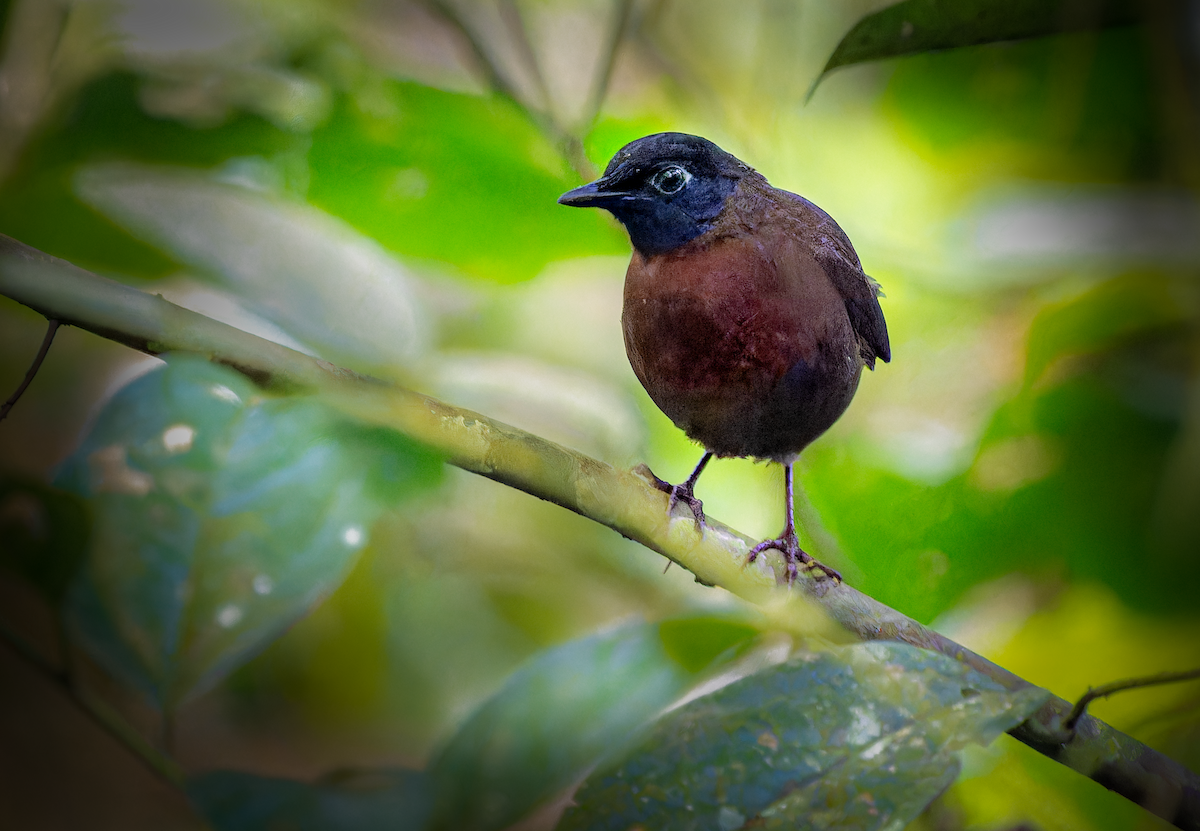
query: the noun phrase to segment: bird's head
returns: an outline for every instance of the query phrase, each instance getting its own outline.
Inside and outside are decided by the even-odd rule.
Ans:
[[[561,204],[578,207],[598,207],[609,211],[626,227],[635,250],[646,256],[667,252],[699,236],[709,229],[742,178],[754,172],[751,168],[706,139],[684,133],[659,133],[630,142],[614,156],[600,179],[565,193],[558,200]]]

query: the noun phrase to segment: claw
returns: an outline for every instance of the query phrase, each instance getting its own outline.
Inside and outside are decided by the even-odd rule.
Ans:
[[[668,513],[673,513],[677,504],[682,503],[688,506],[694,516],[698,532],[703,529],[705,520],[702,501],[694,496],[691,488],[684,483],[670,488],[669,492],[670,496],[668,508]]]
[[[818,570],[837,583],[843,582],[839,572],[819,562],[801,549],[794,529],[790,534],[786,533],[780,538],[763,541],[750,550],[745,565],[753,563],[760,553],[772,549],[781,551],[787,567],[787,585],[793,585],[801,568],[807,571]]]
[[[702,530],[705,520],[702,501],[694,496],[694,479],[678,485],[674,485],[656,476],[649,467],[643,464],[637,468],[637,472],[648,477],[655,488],[669,495],[668,514],[673,513],[676,506],[681,503],[686,504],[694,516],[697,526],[697,530]]]
[[[707,451],[689,477],[683,484],[673,485],[659,478],[644,464],[638,466],[635,471],[650,478],[655,488],[669,495],[668,515],[673,513],[677,504],[681,503],[686,504],[691,511],[695,519],[697,531],[702,531],[705,521],[702,502],[694,496],[694,486],[700,474],[713,456],[712,451]]]

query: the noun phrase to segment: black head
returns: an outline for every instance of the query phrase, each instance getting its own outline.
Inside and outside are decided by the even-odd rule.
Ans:
[[[580,207],[598,207],[610,211],[627,229],[634,247],[644,255],[656,255],[671,250],[708,231],[741,178],[753,172],[751,168],[706,139],[682,133],[659,133],[635,140],[618,151],[600,179],[565,193],[558,200],[561,204]]]

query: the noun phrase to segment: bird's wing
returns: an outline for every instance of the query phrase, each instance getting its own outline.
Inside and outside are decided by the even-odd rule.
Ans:
[[[843,298],[852,327],[865,345],[864,363],[873,370],[876,357],[888,363],[891,359],[890,344],[885,320],[878,299],[880,292],[879,284],[864,273],[856,258],[849,259],[836,243],[815,246],[814,256]]]
[[[881,294],[880,285],[865,273],[848,237],[835,220],[818,206],[799,195],[777,190],[791,198],[791,209],[799,214],[798,218],[806,228],[808,241],[813,256],[824,270],[838,292],[843,297],[850,322],[864,347],[863,359],[867,367],[873,369],[876,358],[890,363],[891,353],[886,323],[877,297]]]

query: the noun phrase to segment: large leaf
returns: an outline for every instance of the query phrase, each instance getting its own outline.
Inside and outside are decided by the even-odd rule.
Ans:
[[[331,774],[312,784],[233,771],[217,771],[193,778],[187,785],[188,796],[216,831],[255,831],[286,828],[290,831],[417,831],[425,826],[430,811],[430,797],[426,777],[418,772],[396,769],[392,770],[350,771]]]
[[[378,82],[341,101],[330,120],[315,131],[308,158],[312,176],[307,198],[402,255],[448,262],[480,277],[507,282],[528,279],[556,259],[595,253],[626,253],[628,244],[610,220],[596,212],[565,211],[556,199],[564,190],[579,184],[579,176],[569,171],[560,152],[542,135],[528,117],[503,99],[453,93],[409,83]]]
[[[75,179],[80,197],[129,230],[136,237],[150,241],[179,260],[220,279],[262,315],[335,361],[370,367],[407,365],[422,350],[428,334],[427,315],[420,306],[413,277],[378,245],[324,212],[291,200],[275,197],[186,168],[110,163],[84,167]]]
[[[1082,3],[1071,0],[905,0],[861,19],[841,40],[814,84],[813,89],[830,71],[845,65],[943,49],[1051,35],[1069,31],[1130,24],[1137,19],[1135,4],[1129,0],[1086,0]]]
[[[479,830],[504,828],[579,779],[602,756],[626,745],[634,731],[681,695],[701,671],[756,633],[747,625],[708,617],[630,626],[563,645],[540,655],[512,676],[501,691],[478,710],[433,761],[430,769],[438,784],[434,828]]]
[[[143,108],[143,77],[122,71],[104,76],[85,86],[48,122],[38,140],[30,144],[0,188],[0,226],[8,234],[39,249],[100,272],[126,274],[146,278],[160,277],[178,271],[178,262],[131,237],[74,198],[72,176],[78,165],[87,161],[125,159],[209,168],[232,158],[268,159],[289,171],[301,166],[308,137],[281,130],[260,118],[238,113],[219,125],[202,127],[148,114]]]
[[[427,452],[388,432],[349,425],[311,399],[265,399],[243,376],[196,358],[176,357],[163,369],[144,376],[117,394],[60,474],[60,484],[92,501],[94,520],[89,559],[68,600],[69,616],[82,644],[113,673],[145,692],[159,706],[168,707],[232,669],[267,643],[339,583],[367,541],[371,523],[384,507],[435,478],[440,466]]]
[[[567,812],[562,829],[624,829],[637,826],[683,829],[754,827],[824,829],[900,829],[956,778],[959,764],[954,752],[969,742],[985,743],[1029,716],[1049,695],[1035,688],[1013,693],[947,657],[903,644],[878,642],[805,655],[735,683],[669,713],[619,766],[591,776],[576,796],[577,807]]]

